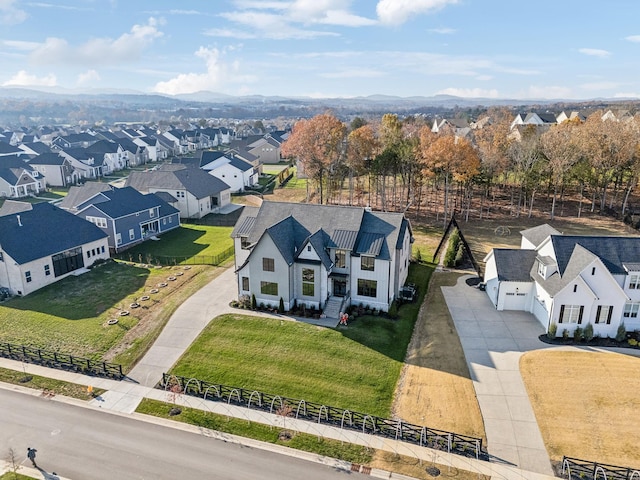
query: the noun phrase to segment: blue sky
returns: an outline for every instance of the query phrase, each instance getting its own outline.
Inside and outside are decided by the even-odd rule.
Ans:
[[[519,3],[507,0],[166,0],[58,0],[52,1],[0,0],[0,85],[61,87],[71,89],[125,89],[173,94],[206,90],[234,95],[250,94],[325,97],[349,97],[379,94],[404,96],[446,94],[473,97],[533,99],[640,97],[640,1],[539,0]]]

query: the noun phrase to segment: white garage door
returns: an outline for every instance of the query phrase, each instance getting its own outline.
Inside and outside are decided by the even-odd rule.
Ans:
[[[514,291],[507,291],[505,293],[503,310],[525,310],[527,294]]]

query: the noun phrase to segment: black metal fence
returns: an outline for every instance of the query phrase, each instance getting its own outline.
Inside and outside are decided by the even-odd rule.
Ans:
[[[0,343],[0,356],[3,357],[53,368],[65,370],[69,370],[89,375],[105,377],[117,379],[121,379],[125,376],[122,369],[122,365],[96,361],[80,357],[48,351],[32,347],[7,343]]]
[[[234,253],[234,247],[231,247],[215,255],[174,256],[158,255],[147,253],[133,253],[124,252],[113,256],[121,260],[132,262],[144,263],[154,265],[170,266],[181,265],[212,265],[217,266],[229,259]]]
[[[488,460],[488,454],[483,450],[482,439],[417,425],[319,404],[246,389],[211,383],[195,379],[165,374],[156,388],[174,391],[173,386],[178,385],[180,393],[201,398],[269,412],[280,415],[326,424],[373,435],[381,436],[479,459]]]
[[[562,464],[562,476],[570,480],[631,480],[640,479],[640,468],[635,469],[628,467],[624,467],[598,463],[569,457],[563,457]]]

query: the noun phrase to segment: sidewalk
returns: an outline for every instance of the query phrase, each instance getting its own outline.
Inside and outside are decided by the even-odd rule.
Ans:
[[[524,352],[547,347],[537,339],[544,329],[532,315],[522,312],[495,310],[485,292],[467,285],[465,281],[469,276],[459,277],[456,286],[441,288],[461,341],[478,400],[485,426],[488,452],[495,457],[524,469],[547,475],[553,475],[549,458],[519,370],[519,360]]]
[[[322,424],[269,413],[178,394],[175,403],[182,406],[199,409],[252,422],[270,425],[276,428],[284,428],[316,436],[360,445],[418,459],[428,465],[435,463],[442,468],[462,469],[474,473],[491,476],[495,480],[549,480],[555,477],[524,470],[512,465],[482,461],[393,440]],[[350,464],[346,462],[263,442],[215,431],[170,420],[134,413],[128,413],[102,408],[100,397],[89,402],[61,396],[55,396],[49,400],[71,404],[84,408],[100,409],[114,415],[131,415],[138,420],[193,432],[194,433],[237,443],[265,450],[331,465],[348,471]],[[134,395],[168,402],[168,392],[134,384],[130,382],[96,378],[75,373],[57,370],[30,364],[23,364],[27,373],[110,390],[128,395]],[[16,385],[0,382],[0,388],[18,391],[33,395],[40,395],[39,391]],[[387,478],[407,479],[408,477],[372,468],[371,475],[377,478]],[[0,367],[21,371],[23,367],[21,362],[0,358]]]

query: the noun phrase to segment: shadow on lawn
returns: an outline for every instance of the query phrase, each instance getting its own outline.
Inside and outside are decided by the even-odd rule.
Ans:
[[[147,254],[154,256],[170,256],[191,257],[199,254],[209,246],[206,244],[195,242],[207,233],[203,231],[181,227],[165,233],[161,235],[161,240],[157,242],[151,241],[144,242],[139,245],[127,250],[124,255],[130,255],[133,261],[145,261],[144,259]]]
[[[150,270],[127,264],[110,261],[92,269],[88,272],[78,276],[70,276],[60,281],[45,287],[27,296],[14,298],[1,305],[0,309],[7,310],[14,310],[26,312],[32,311],[71,320],[76,320],[97,317],[108,310],[122,307],[129,303],[126,299],[142,288],[145,284],[150,274]],[[17,313],[22,316],[29,315],[24,313]]]

